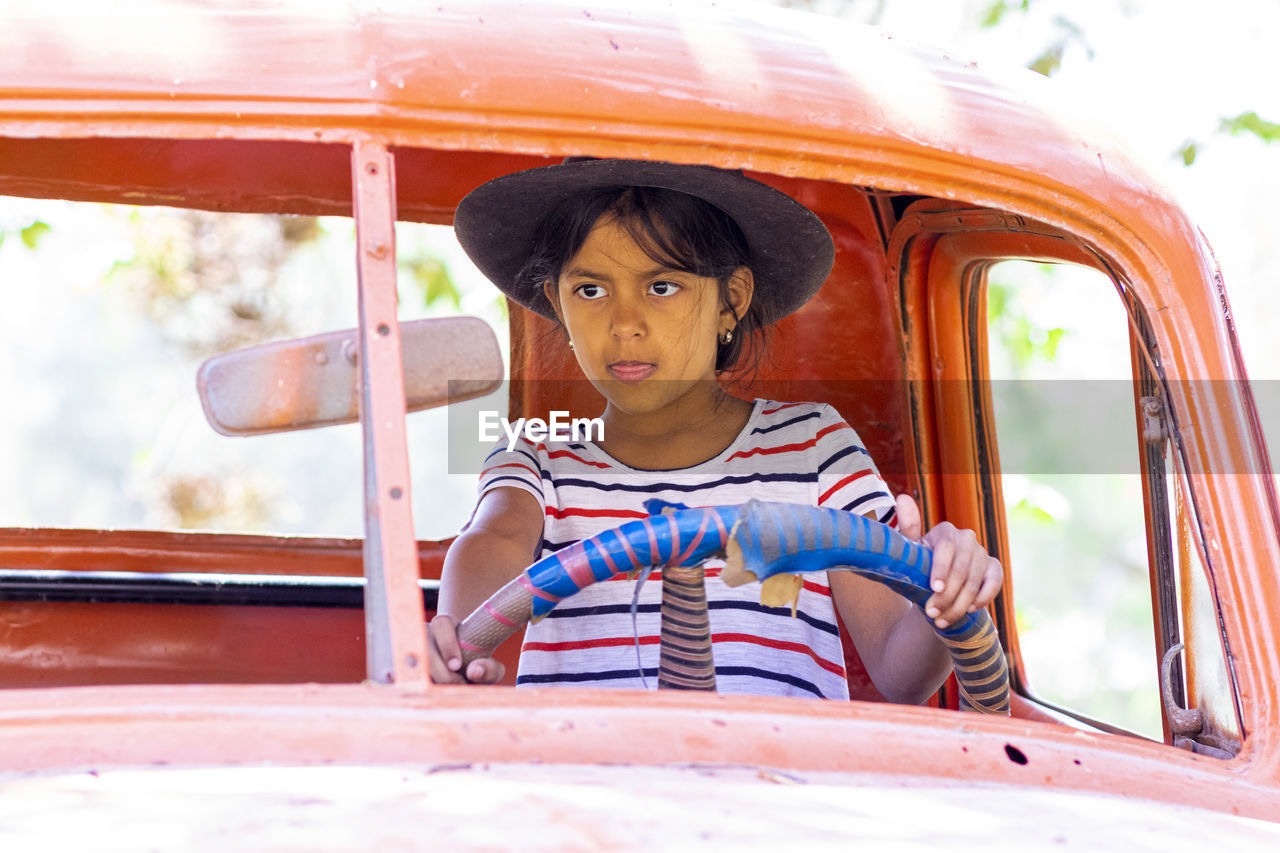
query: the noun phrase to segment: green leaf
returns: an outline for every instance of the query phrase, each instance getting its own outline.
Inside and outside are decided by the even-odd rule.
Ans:
[[[20,236],[25,246],[29,249],[35,249],[43,236],[51,230],[50,226],[47,223],[37,220],[21,230]]]
[[[1061,41],[1050,47],[1028,66],[1032,70],[1049,78],[1060,69],[1065,45]]]
[[[442,299],[451,302],[455,308],[460,309],[461,305],[461,295],[443,267],[440,274],[432,277],[427,284],[425,302],[429,306]]]
[[[996,0],[985,12],[980,23],[981,28],[989,28],[998,25],[1000,21],[1008,10],[1008,4],[1003,0]]]
[[[1004,317],[1006,312],[1009,300],[1008,288],[1002,283],[991,281],[988,288],[988,308],[989,322],[994,322]]]
[[[984,12],[980,21],[980,27],[987,28],[997,26],[1012,7],[1006,0],[996,0]],[[1030,0],[1022,0],[1016,5],[1020,11],[1025,12],[1029,10]]]
[[[1233,117],[1222,119],[1219,129],[1232,135],[1246,133],[1254,135],[1268,143],[1280,141],[1280,125],[1263,119],[1253,110]]]
[[[1184,166],[1191,166],[1195,161],[1198,151],[1197,144],[1193,141],[1188,141],[1185,145],[1176,152],[1181,158]]]
[[[443,262],[438,258],[431,256],[424,256],[411,259],[408,263],[414,281],[422,295],[423,306],[428,307],[441,300],[449,301],[456,310],[461,308],[461,294]]]
[[[1060,327],[1048,330],[1045,342],[1041,348],[1041,352],[1046,359],[1051,361],[1055,359],[1058,348],[1061,341],[1067,330]]]
[[[1043,507],[1028,499],[1022,499],[1012,508],[1011,513],[1018,516],[1030,524],[1049,526],[1054,524],[1058,521],[1053,514]]]

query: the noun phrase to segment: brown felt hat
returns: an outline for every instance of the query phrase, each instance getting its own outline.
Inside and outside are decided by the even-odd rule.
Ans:
[[[559,203],[580,191],[608,187],[642,186],[669,189],[693,195],[720,208],[737,222],[747,239],[755,285],[754,301],[758,303],[763,323],[771,323],[799,308],[819,289],[833,266],[834,250],[831,234],[812,211],[782,192],[738,172],[704,166],[633,160],[570,158],[563,163],[509,174],[482,184],[462,199],[456,210],[454,225],[458,240],[477,267],[512,300],[551,319],[556,317],[540,286],[517,286],[516,279],[532,254],[534,238],[542,221]]]

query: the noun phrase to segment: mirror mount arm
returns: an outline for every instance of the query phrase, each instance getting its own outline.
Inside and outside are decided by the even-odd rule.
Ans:
[[[361,139],[353,145],[352,162],[354,215],[356,222],[359,299],[359,407],[363,436],[365,483],[364,489],[365,531],[364,551],[367,676],[370,681],[423,690],[429,683],[426,652],[425,612],[418,586],[419,560],[413,525],[405,418],[406,406],[400,331],[397,316],[396,259],[394,225],[396,217],[394,158],[383,143]]]

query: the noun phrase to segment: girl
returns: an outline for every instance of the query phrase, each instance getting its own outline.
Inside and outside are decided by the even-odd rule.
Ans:
[[[463,674],[455,623],[538,557],[646,513],[642,502],[655,497],[692,506],[739,504],[751,498],[836,507],[888,522],[935,550],[927,614],[941,627],[993,600],[1003,573],[970,533],[943,522],[921,537],[919,511],[909,496],[894,501],[852,428],[827,404],[737,399],[721,388],[716,375],[737,368],[767,326],[802,305],[824,282],[834,258],[831,236],[815,215],[785,194],[733,171],[644,161],[571,159],[562,164],[509,175],[481,186],[459,203],[455,223],[458,238],[477,266],[513,300],[560,323],[584,375],[606,399],[603,438],[593,442],[502,445],[486,460],[474,517],[446,555],[438,616],[430,623],[431,673],[436,682],[497,682],[505,673],[493,659],[473,661]],[[951,669],[950,658],[920,610],[880,585],[847,572],[807,574],[796,610],[761,606],[758,585],[728,588],[713,561],[707,565],[707,591],[719,691],[848,698],[835,612],[838,607],[874,684],[891,701],[919,703],[933,693]],[[657,668],[659,584],[647,584],[640,598],[638,631],[643,657],[638,667],[630,606],[634,584],[602,581],[569,599],[526,633],[516,684],[639,687]]]

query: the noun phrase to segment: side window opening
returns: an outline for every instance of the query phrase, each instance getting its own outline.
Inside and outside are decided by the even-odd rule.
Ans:
[[[1150,580],[1127,316],[1111,281],[1101,273],[1080,266],[1005,261],[988,270],[988,351],[996,432],[998,436],[1011,574],[1025,691],[1037,699],[1096,722],[1156,739],[1164,738],[1153,619],[1153,588]]]

